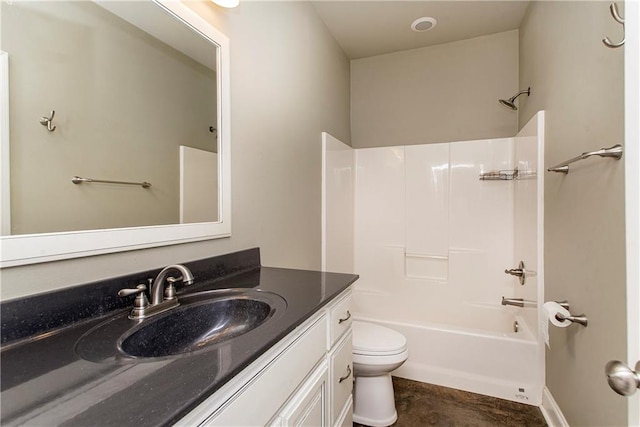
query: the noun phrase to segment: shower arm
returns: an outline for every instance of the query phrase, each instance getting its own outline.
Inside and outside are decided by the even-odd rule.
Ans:
[[[529,97],[530,93],[530,88],[526,89],[528,90],[522,90],[515,95],[510,98],[509,97],[509,101],[513,102],[521,95],[526,93]]]

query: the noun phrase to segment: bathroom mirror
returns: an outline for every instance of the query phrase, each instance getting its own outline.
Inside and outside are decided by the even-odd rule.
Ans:
[[[0,56],[0,126],[2,149],[0,156],[1,201],[0,208],[1,241],[0,266],[3,267],[230,236],[230,143],[228,39],[188,7],[178,1],[2,2],[2,52]]]

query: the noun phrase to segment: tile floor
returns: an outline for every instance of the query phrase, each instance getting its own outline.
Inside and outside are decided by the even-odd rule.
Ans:
[[[393,379],[398,417],[395,427],[416,427],[423,426],[456,427],[460,426],[477,427],[542,427],[547,425],[539,409],[536,407],[486,396],[394,377]],[[353,426],[358,427],[358,423]]]

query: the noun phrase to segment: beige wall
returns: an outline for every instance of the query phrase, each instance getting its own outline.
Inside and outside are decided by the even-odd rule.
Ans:
[[[216,136],[207,129],[216,125],[216,73],[93,3],[73,1],[69,2],[2,2],[2,50],[9,52],[10,94],[12,234],[22,234],[179,223],[179,148],[181,144],[216,152]],[[70,179],[76,175],[89,178],[153,183],[149,190],[138,187],[104,185],[74,185]],[[37,120],[53,109],[57,110],[54,118],[55,132],[48,132]],[[160,17],[172,18],[158,9]],[[215,57],[215,47],[211,46],[211,55]]]
[[[352,61],[351,109],[353,146],[357,148],[459,141],[514,136],[517,131],[517,113],[499,105],[496,99],[509,97],[518,91],[518,30],[456,42],[362,59]]]
[[[260,3],[243,2],[238,8],[226,11],[205,1],[191,3],[192,7],[219,27],[230,39],[231,54],[232,174],[232,238],[14,268],[0,270],[2,298],[5,299],[122,274],[215,255],[256,246],[261,247],[263,265],[315,269],[320,269],[321,231],[321,131],[327,131],[346,142],[350,141],[349,114],[349,62],[310,4],[302,2]]]
[[[587,329],[576,325],[564,329],[550,328],[551,349],[546,352],[546,383],[571,426],[625,426],[627,399],[613,393],[607,385],[603,370],[607,360],[624,358],[626,353],[625,292],[624,162],[597,158],[577,163],[567,176],[547,172],[545,179],[545,300],[569,299],[572,313],[585,313],[590,321]],[[600,40],[606,35],[617,41],[622,29],[609,17],[608,2],[536,2],[531,4],[520,31],[520,85],[531,86],[532,95],[522,103],[520,123],[524,125],[537,110],[546,110],[546,134],[545,165],[549,167],[585,152],[623,142],[623,49],[607,49]]]

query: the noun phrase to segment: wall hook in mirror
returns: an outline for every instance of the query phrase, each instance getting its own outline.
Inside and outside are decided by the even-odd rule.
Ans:
[[[53,132],[56,128],[56,126],[52,125],[52,122],[55,115],[55,110],[51,110],[50,115],[50,117],[42,116],[39,121],[42,125],[47,127],[48,132]]]
[[[623,26],[623,37],[621,41],[617,43],[612,42],[607,36],[602,41],[607,47],[612,48],[618,48],[624,45],[625,41],[624,30],[625,19],[620,16],[617,4],[615,3],[611,3],[609,9],[610,7],[610,12],[614,20]]]

